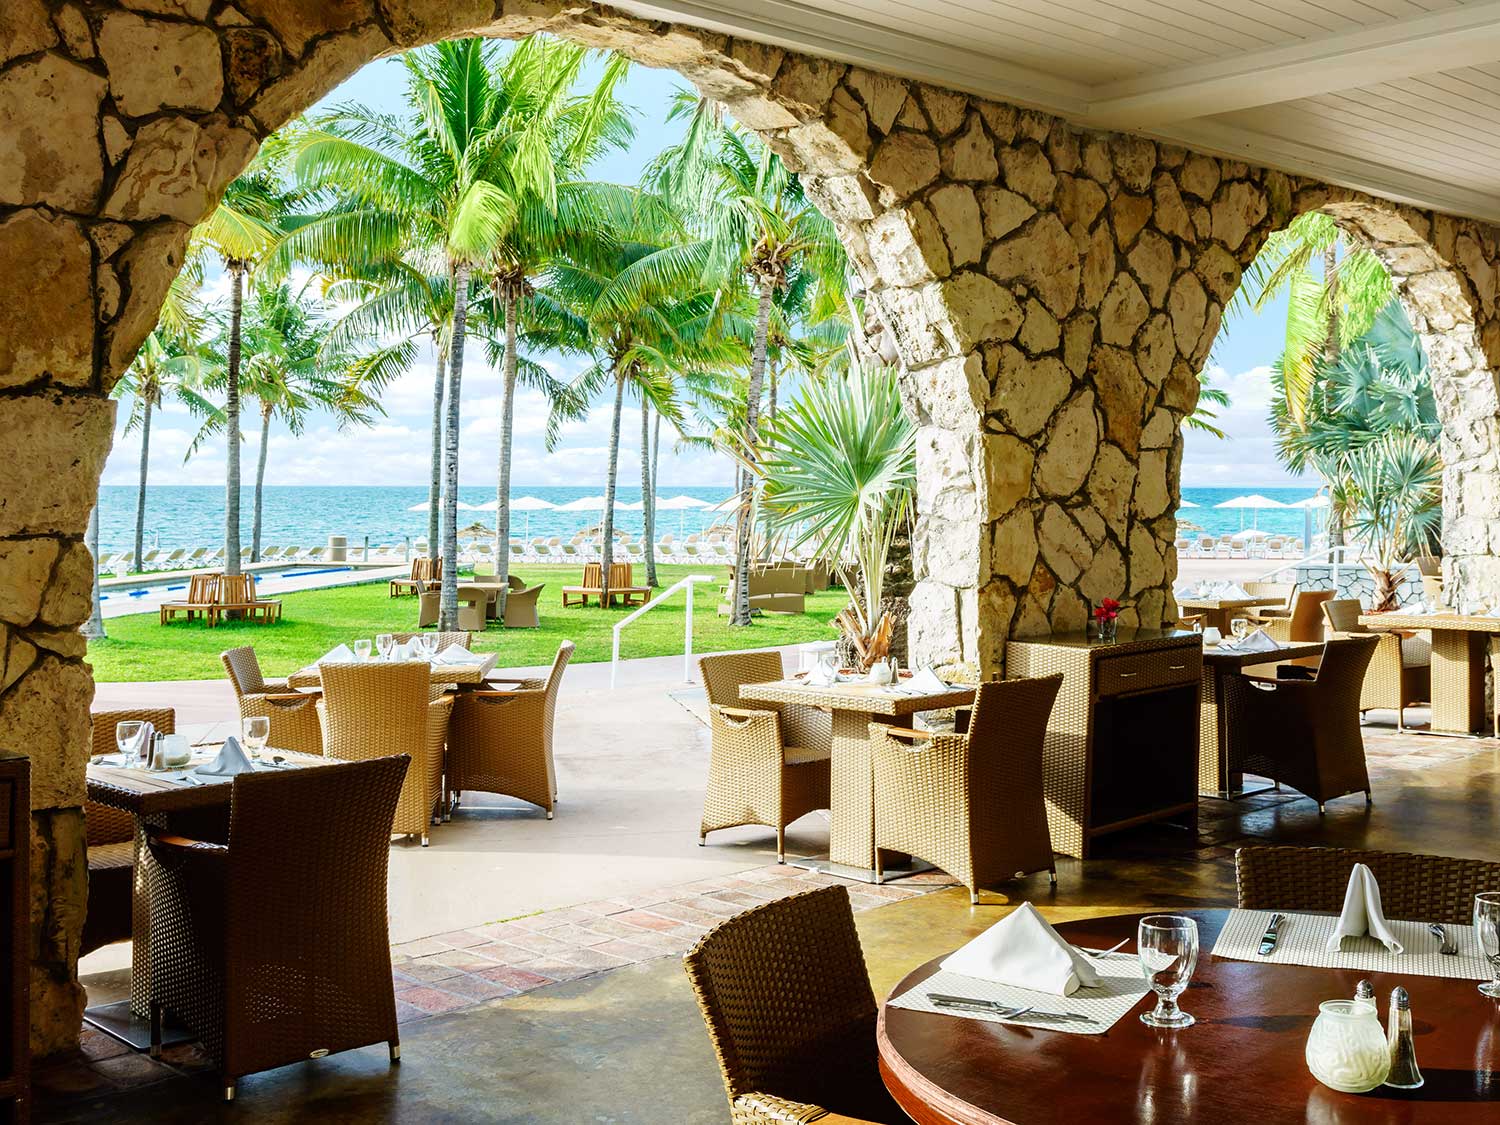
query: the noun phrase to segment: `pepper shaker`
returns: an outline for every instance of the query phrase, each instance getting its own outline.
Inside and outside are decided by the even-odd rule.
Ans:
[[[1388,1017],[1388,1042],[1391,1064],[1385,1084],[1394,1088],[1411,1089],[1422,1087],[1424,1080],[1417,1063],[1414,1046],[1409,996],[1405,988],[1397,986],[1392,993]]]

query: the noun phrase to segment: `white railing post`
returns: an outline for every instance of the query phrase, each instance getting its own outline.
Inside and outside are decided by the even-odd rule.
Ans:
[[[617,671],[620,655],[620,638],[622,629],[667,599],[679,589],[686,589],[687,593],[684,651],[684,673],[686,681],[691,682],[693,599],[693,588],[697,583],[716,581],[712,575],[689,575],[671,586],[614,625],[613,630],[610,682],[611,690],[616,686]]]
[[[684,682],[691,682],[692,678],[691,668],[693,636],[694,584],[690,582],[686,588],[686,604],[684,646],[684,666],[683,670]]]

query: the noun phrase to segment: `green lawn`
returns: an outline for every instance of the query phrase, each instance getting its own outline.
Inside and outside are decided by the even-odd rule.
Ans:
[[[385,582],[282,595],[284,620],[271,626],[229,621],[210,630],[200,621],[159,625],[156,611],[106,620],[108,638],[90,643],[88,657],[98,681],[134,681],[212,679],[224,675],[218,654],[226,648],[253,643],[266,675],[284,675],[313,661],[335,645],[382,632],[413,631],[418,613],[415,597],[389,598]],[[574,661],[607,661],[611,656],[612,626],[629,612],[621,607],[603,611],[596,606],[560,608],[560,586],[577,582],[581,576],[577,566],[521,565],[514,570],[529,583],[547,582],[540,601],[541,629],[503,629],[494,625],[474,642],[476,650],[501,652],[501,667],[547,664],[564,638],[578,645]],[[837,631],[831,620],[848,601],[842,590],[831,590],[809,598],[805,616],[759,616],[749,629],[732,629],[717,613],[718,585],[701,584],[695,589],[694,652],[721,651],[833,639]],[[622,632],[622,659],[682,653],[684,594],[680,592]],[[722,568],[662,565],[657,572],[664,587],[691,573],[723,574]]]

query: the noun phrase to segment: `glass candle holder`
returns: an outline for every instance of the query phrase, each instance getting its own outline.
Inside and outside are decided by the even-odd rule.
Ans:
[[[1306,1044],[1305,1057],[1310,1071],[1319,1082],[1340,1092],[1363,1093],[1373,1089],[1385,1082],[1390,1070],[1390,1054],[1384,1031],[1374,1007],[1347,1000],[1330,1000],[1322,1003]]]

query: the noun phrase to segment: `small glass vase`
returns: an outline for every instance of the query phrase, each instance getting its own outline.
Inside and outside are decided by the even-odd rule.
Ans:
[[[1118,619],[1114,617],[1107,618],[1096,618],[1095,622],[1097,639],[1102,643],[1112,643],[1116,641],[1117,635]]]
[[[1386,1036],[1373,1005],[1347,1000],[1330,1000],[1322,1003],[1306,1044],[1305,1057],[1309,1070],[1319,1082],[1335,1090],[1350,1093],[1362,1093],[1373,1089],[1385,1082],[1390,1070],[1390,1054]]]

